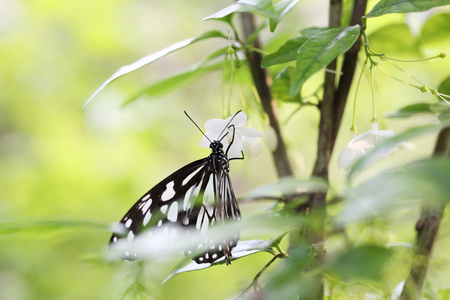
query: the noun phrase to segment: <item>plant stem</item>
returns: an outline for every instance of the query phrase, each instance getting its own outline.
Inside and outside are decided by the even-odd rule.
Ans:
[[[352,123],[351,129],[352,133],[352,134],[356,134],[356,110],[357,98],[358,92],[363,74],[369,60],[369,59],[367,56],[365,60],[359,76],[358,79],[355,91],[353,106]]]
[[[371,85],[371,89],[372,107],[372,118],[371,123],[377,122],[375,107],[375,93],[374,80],[373,67],[371,66],[369,70],[370,71]]]
[[[260,288],[259,285],[258,281],[261,276],[276,259],[285,257],[285,254],[281,253],[277,253],[277,254],[273,256],[269,262],[260,270],[254,278],[252,282],[247,288],[243,290],[238,298],[244,297],[246,292],[252,288],[252,286],[255,290],[255,292],[257,288]]]
[[[292,168],[288,157],[287,150],[280,128],[276,103],[272,97],[265,70],[261,68],[262,54],[255,51],[247,50],[246,55],[250,66],[251,74],[263,108],[268,117],[270,126],[273,128],[276,134],[277,142],[277,147],[272,153],[275,166],[277,171],[278,177],[292,176],[293,174]],[[254,32],[256,28],[253,15],[249,13],[242,13],[241,17],[245,40]],[[255,48],[260,48],[259,38],[256,37],[252,46]]]
[[[431,257],[433,247],[436,241],[438,231],[445,208],[445,204],[431,204],[429,200],[424,199],[422,203],[421,211],[419,219],[416,224],[416,229],[417,233],[416,240],[416,249],[414,254],[413,261],[408,278],[406,279],[405,284],[399,299],[402,300],[416,300],[421,299],[423,285]],[[447,127],[440,132],[438,136],[434,151],[434,156],[441,156],[450,157],[450,127]]]

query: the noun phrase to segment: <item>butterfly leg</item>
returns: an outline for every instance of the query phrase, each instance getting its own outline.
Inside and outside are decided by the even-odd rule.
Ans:
[[[234,160],[243,160],[244,158],[244,154],[242,150],[241,153],[242,157],[240,157],[230,158],[229,161]]]

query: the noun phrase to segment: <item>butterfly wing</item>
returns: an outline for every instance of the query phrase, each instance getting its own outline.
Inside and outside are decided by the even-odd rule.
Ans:
[[[191,255],[208,244],[208,248],[194,258],[197,263],[212,263],[225,255],[228,264],[231,256],[231,249],[236,245],[239,238],[239,233],[235,234],[231,240],[226,239],[213,241],[204,235],[210,226],[218,222],[223,222],[229,217],[240,218],[240,214],[228,174],[228,162],[224,173],[222,165],[218,170],[210,157],[195,161],[178,170],[160,182],[141,197],[127,213],[120,222],[122,230],[117,230],[112,236],[110,241],[111,245],[127,242],[134,242],[136,236],[151,228],[161,228],[168,237],[176,236],[178,228],[184,228],[182,234],[192,236],[191,242],[197,247],[184,251],[186,255]],[[121,258],[131,260],[140,258],[139,246],[123,252]],[[169,226],[175,224],[181,225],[177,227]],[[218,211],[223,211],[219,216]]]
[[[214,194],[215,202],[213,208],[206,201],[200,209],[197,220],[197,228],[203,235],[205,231],[204,228],[216,223],[223,224],[227,221],[239,221],[241,217],[239,208],[232,187],[229,175],[228,160],[223,156],[216,157],[212,155],[210,158],[212,163],[207,166],[213,169],[210,176],[209,183],[213,183],[214,189]],[[202,240],[195,240],[199,246],[209,245],[209,248],[193,259],[198,263],[212,263],[224,256],[227,264],[230,264],[231,251],[237,244],[240,235],[238,230],[231,232],[227,228],[227,232],[216,232],[213,240],[205,236]],[[207,188],[204,193],[204,197],[208,197],[209,192]],[[188,256],[192,251],[187,251]]]
[[[234,193],[229,175],[228,164],[228,160],[223,166],[223,170],[219,176],[218,187],[218,199],[216,217],[219,223],[223,223],[227,221],[227,220],[240,221],[241,217],[240,210],[234,194]],[[226,263],[230,265],[231,251],[236,245],[239,240],[239,231],[235,231],[230,238],[230,235],[222,240],[218,247],[224,254],[219,256],[225,256]]]
[[[164,223],[171,222],[181,224],[189,225],[190,220],[186,218],[190,212],[195,214],[195,210],[189,210],[187,206],[192,202],[185,203],[184,199],[187,194],[192,194],[197,187],[202,185],[202,180],[207,172],[207,168],[208,158],[195,161],[183,167],[167,177],[142,196],[129,210],[122,219],[118,228],[113,234],[109,243],[113,245],[125,241],[133,241],[135,236],[145,231],[146,229],[162,227]],[[139,258],[138,253],[130,253],[127,250],[121,258],[130,260]]]

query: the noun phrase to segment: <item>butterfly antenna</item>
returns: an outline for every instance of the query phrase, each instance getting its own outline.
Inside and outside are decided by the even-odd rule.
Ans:
[[[190,119],[193,124],[197,127],[204,137],[206,137],[207,141],[208,140],[211,144],[212,142],[205,134],[202,130],[196,123],[187,113],[188,112],[184,111],[185,115]]]
[[[230,123],[231,123],[238,113],[239,113],[243,110],[240,110],[236,112],[232,117],[225,127],[219,135],[219,137],[226,131],[224,130],[228,130],[229,128]],[[228,133],[228,132],[223,136],[218,140],[221,141]]]

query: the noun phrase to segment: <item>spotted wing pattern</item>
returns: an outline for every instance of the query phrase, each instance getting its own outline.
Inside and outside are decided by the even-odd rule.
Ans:
[[[192,162],[167,177],[142,196],[127,213],[120,222],[122,230],[115,231],[110,240],[110,244],[114,245],[119,243],[136,241],[147,229],[158,228],[162,229],[163,236],[176,239],[181,236],[189,238],[194,246],[189,249],[184,249],[185,254],[191,257],[198,263],[211,263],[225,256],[226,263],[230,264],[231,251],[236,245],[239,239],[239,231],[223,237],[219,234],[213,238],[205,233],[215,224],[222,224],[228,220],[240,220],[240,211],[233,191],[229,174],[229,165],[228,160],[224,154],[221,143],[214,140],[211,144],[212,152],[209,157]],[[139,247],[135,247],[124,252],[120,257],[129,261],[141,258]],[[163,247],[171,248],[170,244]]]

